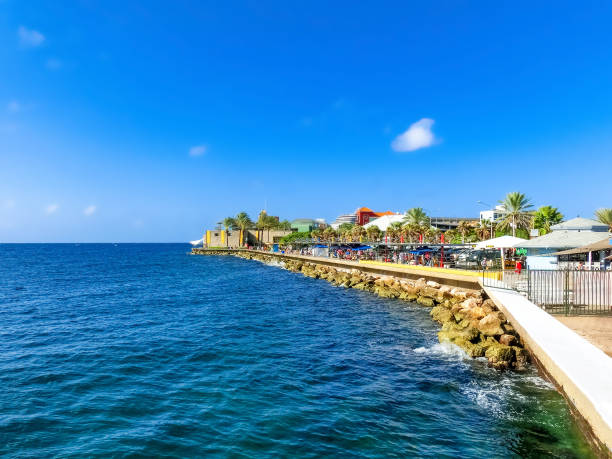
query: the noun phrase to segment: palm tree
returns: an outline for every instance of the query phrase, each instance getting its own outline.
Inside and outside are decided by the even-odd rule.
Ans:
[[[323,234],[323,230],[317,228],[313,230],[312,230],[310,234],[311,238],[314,239],[319,239],[321,238]]]
[[[290,230],[291,228],[291,223],[287,220],[283,220],[279,222],[278,221],[277,227],[278,229],[285,230]]]
[[[494,237],[494,223],[486,219],[483,219],[475,229],[477,235],[480,241],[483,241]]]
[[[609,226],[609,231],[611,231],[612,233],[612,208],[601,208],[596,211],[595,212],[595,216],[599,222],[600,222]]]
[[[439,242],[439,237],[440,231],[438,228],[431,226],[425,231],[425,235],[426,241],[430,243],[434,243]]]
[[[505,230],[511,227],[513,236],[516,236],[516,230],[520,228],[525,229],[530,228],[533,217],[531,210],[533,207],[528,198],[523,194],[519,192],[509,192],[504,200],[499,202],[504,206],[505,214],[499,223],[499,227]]]
[[[338,228],[338,232],[339,236],[341,236],[344,241],[347,241],[350,237],[351,232],[354,226],[353,224],[347,223],[342,223]]]
[[[226,238],[225,236],[226,242],[226,246],[229,247],[229,230],[234,228],[237,226],[236,223],[235,219],[231,217],[226,217],[222,222],[222,223],[225,228]]]
[[[327,227],[323,232],[324,239],[331,242],[337,237],[337,232],[331,227]]]
[[[240,236],[241,243],[244,243],[245,237],[245,231],[253,226],[254,224],[251,219],[246,212],[239,212],[234,219],[237,227],[239,227],[241,232],[241,238]]]
[[[428,223],[429,218],[421,207],[415,207],[417,208],[412,208],[407,211],[402,221],[407,224],[413,224],[422,226]]]
[[[463,245],[464,243],[465,245],[466,237],[472,232],[473,228],[473,227],[471,223],[467,221],[463,220],[461,221],[460,221],[456,229],[461,235]]]
[[[448,243],[454,243],[452,242],[460,237],[460,233],[455,229],[449,229],[444,233],[445,235],[445,241]]]
[[[548,234],[551,230],[551,226],[562,222],[564,217],[558,210],[557,208],[550,206],[542,206],[534,213],[533,220],[533,224],[534,228],[539,230],[540,235]]]
[[[401,231],[402,226],[402,222],[393,222],[387,227],[386,234],[387,236],[390,240],[390,242],[396,242],[397,239],[399,239]]]
[[[357,242],[363,237],[366,236],[366,232],[365,228],[362,227],[364,226],[356,225],[355,225],[351,231],[351,235],[353,239]]]
[[[402,227],[402,231],[408,238],[410,243],[416,242],[414,241],[419,239],[417,238],[425,231],[423,227],[419,224],[411,223],[407,223]]]
[[[375,225],[370,225],[366,230],[367,236],[369,241],[372,242],[376,242],[380,237],[382,233],[382,232],[379,227]]]

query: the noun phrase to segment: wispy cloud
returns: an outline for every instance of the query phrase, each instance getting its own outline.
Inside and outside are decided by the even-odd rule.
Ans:
[[[45,63],[46,68],[50,70],[59,70],[63,65],[62,61],[56,58],[48,58]]]
[[[197,145],[199,146],[194,146],[189,149],[189,154],[190,156],[195,157],[204,155],[207,151],[207,147],[204,145]]]
[[[38,31],[33,29],[29,29],[21,25],[18,29],[18,37],[21,45],[25,47],[37,47],[41,45],[45,40],[45,36]]]
[[[44,210],[45,214],[50,215],[51,215],[55,213],[59,210],[59,204],[55,203],[54,203],[47,205]]]
[[[22,110],[22,106],[18,101],[14,100],[11,100],[7,105],[7,111],[10,113],[16,113]]]
[[[412,124],[406,131],[399,135],[392,141],[391,146],[394,151],[401,152],[408,152],[432,146],[437,140],[431,129],[434,123],[434,119],[423,118],[422,119]]]
[[[83,210],[83,214],[86,216],[91,216],[96,212],[97,208],[97,206],[95,205],[89,205]]]

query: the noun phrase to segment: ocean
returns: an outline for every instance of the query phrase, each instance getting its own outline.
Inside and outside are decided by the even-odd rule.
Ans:
[[[457,347],[437,344],[438,325],[430,319],[427,308],[329,284],[258,262],[231,257],[193,256],[186,244],[0,244],[0,454],[5,457],[204,457],[266,458],[352,457],[588,457],[592,454],[561,395],[532,368],[525,373],[501,372],[489,368],[484,361],[467,358]]]

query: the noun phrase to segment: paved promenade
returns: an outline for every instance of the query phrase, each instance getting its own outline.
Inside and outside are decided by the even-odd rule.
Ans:
[[[605,453],[612,455],[612,359],[597,347],[521,295],[511,290],[485,287],[486,292],[517,330],[528,348],[575,408],[589,426],[602,446]]]

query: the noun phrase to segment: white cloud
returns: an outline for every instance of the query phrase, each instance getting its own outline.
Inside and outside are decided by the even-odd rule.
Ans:
[[[18,29],[18,35],[20,42],[21,46],[31,47],[35,47],[40,46],[44,42],[45,38],[43,34],[38,31],[32,29],[28,29],[21,25]]]
[[[16,113],[20,111],[21,111],[22,107],[20,103],[18,101],[14,100],[13,100],[9,102],[7,106],[7,111],[11,113]]]
[[[95,205],[89,205],[83,210],[83,214],[86,216],[90,216],[94,214],[96,212],[97,208]]]
[[[48,60],[47,58],[45,65],[47,69],[52,70],[59,70],[63,65],[62,61],[58,59],[54,58],[49,58]]]
[[[198,145],[200,146],[194,146],[189,149],[189,155],[193,157],[201,156],[206,153],[207,149],[207,147],[203,145]]]
[[[57,212],[59,208],[59,206],[57,203],[53,203],[48,205],[47,205],[44,210],[47,215],[51,215]]]
[[[423,118],[414,123],[404,132],[396,137],[391,144],[392,150],[399,152],[408,152],[432,146],[437,141],[431,129],[434,123],[434,119]]]

